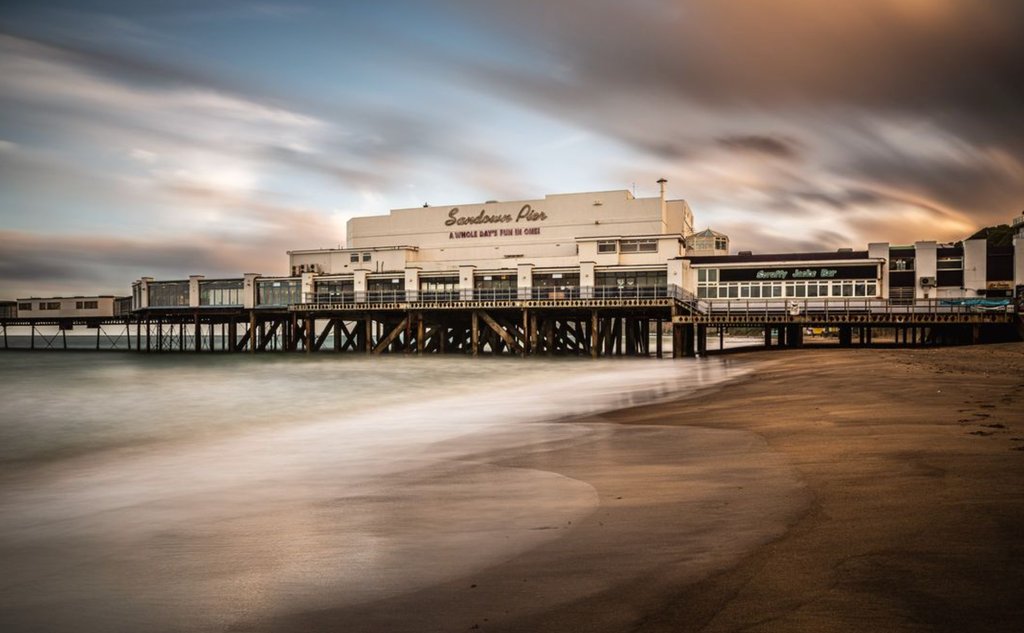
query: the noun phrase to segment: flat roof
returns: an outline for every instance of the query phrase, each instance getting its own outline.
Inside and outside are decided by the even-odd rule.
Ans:
[[[696,256],[684,257],[677,258],[689,260],[692,264],[706,264],[749,263],[753,264],[771,262],[794,261],[825,261],[848,260],[868,259],[869,255],[868,250],[858,251],[794,253],[783,253],[740,255]]]

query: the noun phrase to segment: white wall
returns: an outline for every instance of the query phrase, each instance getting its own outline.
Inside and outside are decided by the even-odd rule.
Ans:
[[[978,296],[980,291],[984,291],[987,287],[987,239],[982,239],[964,240],[964,278],[963,285],[965,289],[965,296],[970,297]]]
[[[937,277],[937,243],[933,241],[920,241],[915,243],[915,284],[916,296],[918,299],[929,298],[937,298],[936,287],[923,288],[919,280],[923,277]]]

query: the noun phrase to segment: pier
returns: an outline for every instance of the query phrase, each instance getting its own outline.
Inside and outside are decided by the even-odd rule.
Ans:
[[[615,288],[580,288],[544,298],[520,297],[518,292],[432,293],[398,291],[386,294],[345,293],[328,296],[309,295],[306,302],[274,307],[169,307],[134,310],[110,317],[2,318],[3,349],[51,350],[56,349],[127,350],[144,353],[203,352],[267,353],[274,352],[325,352],[367,354],[447,354],[524,356],[539,355],[662,357],[692,357],[723,351],[725,334],[730,330],[759,331],[767,348],[804,346],[804,331],[820,328],[836,333],[838,347],[879,345],[878,334],[886,331],[885,345],[952,345],[1007,340],[1020,335],[1023,326],[1012,304],[997,309],[941,300],[901,302],[873,299],[825,299],[794,301],[742,301],[697,299],[677,286],[623,289]],[[69,331],[90,330],[88,337],[75,333],[76,344],[68,346]],[[28,336],[28,346],[12,344],[11,337]],[[711,332],[719,338],[718,350],[708,344]]]

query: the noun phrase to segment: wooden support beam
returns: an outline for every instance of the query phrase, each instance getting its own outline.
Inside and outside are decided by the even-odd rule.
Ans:
[[[596,359],[598,357],[600,350],[600,327],[598,311],[592,309],[591,316],[590,335],[591,339],[590,344],[590,351],[591,357]]]
[[[409,316],[406,316],[396,327],[373,348],[373,354],[379,354],[395,341],[402,332],[405,331],[409,321]]]
[[[333,327],[333,347],[336,352],[342,351],[342,329],[346,332],[345,343],[347,344],[349,336],[347,331],[341,318],[332,321]]]
[[[365,353],[370,354],[373,352],[372,334],[372,322],[371,317],[368,316],[364,318],[363,323],[362,334]]]
[[[255,334],[256,320],[255,311],[250,309],[249,318],[249,329],[248,333],[249,337],[248,341],[249,343],[249,349],[250,353],[255,353],[257,342]],[[262,322],[261,327],[262,329]]]
[[[425,345],[425,325],[422,313],[418,313],[416,317],[417,325],[416,344],[418,353],[422,355],[424,353]]]
[[[494,319],[485,311],[481,310],[476,312],[478,312],[479,316],[505,343],[508,347],[510,351],[515,352],[519,350],[517,343],[513,337]]]
[[[314,347],[319,350],[319,345],[316,345],[317,341],[315,339],[316,336],[315,331],[316,324],[314,317],[308,317],[305,319],[304,330],[304,348],[307,353],[314,351]]]
[[[339,350],[344,351],[351,348],[353,352],[359,352],[359,332],[360,324],[358,321],[354,322],[351,331],[343,319],[338,319],[338,328],[340,332],[341,344]]]
[[[329,320],[328,326],[324,328],[323,332],[318,336],[314,342],[312,347],[312,351],[319,351],[326,340],[328,336],[330,336],[332,332],[332,327],[333,323]],[[314,331],[314,328],[310,327],[310,332]]]
[[[253,333],[253,329],[249,328],[244,334],[241,339],[237,342],[235,346],[234,351],[242,351],[248,348],[248,349],[252,350],[251,341]]]
[[[476,357],[479,353],[479,325],[478,323],[479,319],[477,311],[473,311],[471,318],[471,344],[472,356]]]
[[[259,351],[265,351],[270,341],[276,337],[278,329],[282,324],[283,322],[279,320],[274,320],[268,333],[266,332],[264,327],[264,323],[260,323],[260,329],[263,333],[260,337],[258,348]]]

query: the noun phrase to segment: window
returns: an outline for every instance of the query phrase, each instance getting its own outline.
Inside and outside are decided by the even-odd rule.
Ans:
[[[891,270],[896,271],[914,271],[914,258],[908,258],[900,257],[898,258],[893,258],[891,264]]]
[[[59,302],[40,302],[39,307],[40,310],[60,310],[62,304],[58,301]]]
[[[622,253],[651,252],[657,252],[657,240],[622,240],[620,244],[620,249]]]
[[[534,274],[532,278],[531,299],[571,299],[579,297],[580,274],[576,272],[564,272],[560,273],[544,273]],[[600,278],[601,272],[596,276]]]
[[[728,239],[720,237],[715,237],[715,250],[728,250]]]
[[[937,270],[961,270],[963,267],[963,257],[943,257],[937,259]]]
[[[243,279],[233,280],[205,281],[200,281],[200,305],[205,306],[240,306],[243,304],[242,293]]]
[[[615,253],[617,250],[617,245],[615,241],[598,241],[597,244],[597,253]]]
[[[284,279],[282,280],[261,280],[257,282],[257,306],[284,306],[301,303],[301,281],[296,279]]]
[[[98,301],[76,301],[76,309],[81,310],[93,310],[98,309]]]
[[[350,256],[350,262],[353,263],[358,263],[359,261],[359,254],[357,253],[351,253]]]
[[[370,262],[372,258],[372,253],[368,252],[362,254],[362,261],[365,262]]]
[[[176,282],[151,282],[148,287],[149,295],[149,307],[187,307],[189,304],[189,281],[178,281]]]
[[[19,303],[18,306],[18,310],[22,310],[31,311],[32,309],[32,303],[28,302],[29,303]]]

